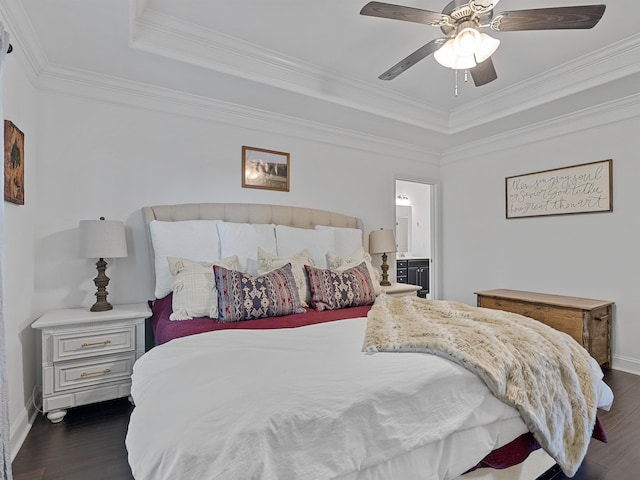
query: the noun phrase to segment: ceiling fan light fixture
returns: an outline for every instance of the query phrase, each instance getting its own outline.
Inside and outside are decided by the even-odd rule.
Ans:
[[[481,34],[476,29],[468,27],[461,30],[456,36],[453,41],[453,47],[459,56],[464,56],[473,55],[476,50],[480,47],[482,41]]]
[[[454,46],[455,39],[450,39],[439,49],[434,54],[434,58],[442,65],[448,68],[455,69],[467,69],[472,68],[477,65],[472,51],[469,55],[460,55],[456,50]]]
[[[481,63],[490,58],[500,45],[500,40],[494,38],[486,34],[482,33],[480,36],[481,40],[478,47],[474,53],[476,62]]]
[[[484,33],[480,33],[476,30],[472,28],[465,28],[458,33],[455,38],[449,40],[438,50],[434,54],[435,59],[442,65],[448,68],[457,69],[470,69],[490,58],[500,45],[500,40],[494,38]]]

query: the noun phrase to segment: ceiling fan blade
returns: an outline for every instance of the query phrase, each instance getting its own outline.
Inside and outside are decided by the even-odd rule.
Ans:
[[[496,71],[493,63],[491,57],[473,67],[469,71],[473,79],[475,86],[478,87],[484,85],[493,81],[497,79]]]
[[[498,31],[548,30],[557,29],[589,29],[595,26],[602,17],[607,5],[588,5],[584,6],[560,7],[500,12],[494,17],[491,23],[491,29]]]
[[[453,23],[451,17],[445,14],[404,6],[378,2],[373,1],[366,4],[360,12],[360,14],[370,16],[393,19],[412,22],[434,26],[438,27],[444,25]]]
[[[447,38],[440,38],[431,41],[420,48],[405,58],[382,74],[378,78],[382,80],[391,80],[411,67],[421,60],[433,53],[442,47],[447,40]]]

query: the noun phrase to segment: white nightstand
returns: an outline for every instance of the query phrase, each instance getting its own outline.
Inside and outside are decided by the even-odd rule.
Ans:
[[[43,411],[51,422],[58,423],[64,418],[67,408],[129,396],[133,364],[145,352],[145,320],[151,313],[147,303],[114,306],[112,310],[103,312],[92,312],[87,308],[66,309],[47,312],[33,323],[32,327],[41,331],[40,339],[42,400]]]
[[[381,288],[382,292],[388,295],[397,297],[408,296],[416,296],[418,291],[422,288],[422,286],[403,283],[393,283],[389,286],[382,286]]]

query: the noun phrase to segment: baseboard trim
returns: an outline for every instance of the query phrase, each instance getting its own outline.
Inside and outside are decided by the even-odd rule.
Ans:
[[[11,426],[10,431],[10,440],[11,462],[15,459],[31,428],[36,419],[38,412],[31,404],[30,407],[25,408],[21,415],[18,418]]]
[[[633,358],[616,355],[613,355],[611,368],[617,370],[618,370],[637,375],[640,375],[640,360]]]

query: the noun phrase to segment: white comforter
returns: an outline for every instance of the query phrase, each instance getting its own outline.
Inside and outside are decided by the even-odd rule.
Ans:
[[[274,330],[229,330],[206,333],[173,340],[146,353],[135,365],[131,392],[136,405],[131,417],[126,443],[134,476],[137,480],[188,479],[320,479],[355,478],[354,472],[375,472],[377,467],[418,449],[426,451],[434,444],[433,459],[437,476],[424,478],[456,478],[491,451],[527,431],[516,410],[493,397],[479,378],[450,361],[424,353],[391,353],[363,354],[361,350],[367,318],[358,318],[292,329]],[[482,431],[484,427],[492,432],[490,440],[451,442],[456,431]],[[442,443],[445,439],[450,452],[448,464],[442,464]],[[357,478],[376,478],[372,473]]]

